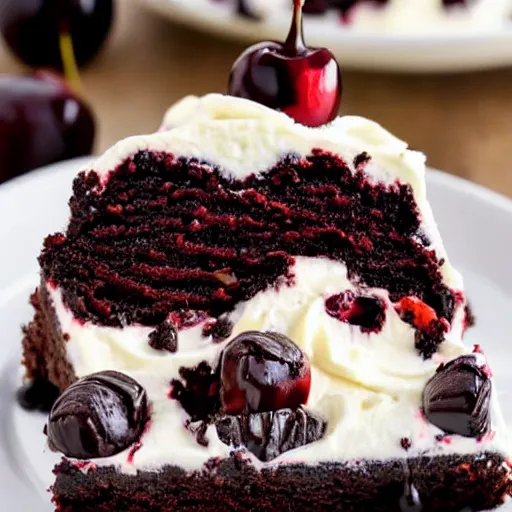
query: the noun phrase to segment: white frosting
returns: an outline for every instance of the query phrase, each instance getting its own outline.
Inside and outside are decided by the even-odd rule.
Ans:
[[[339,28],[358,33],[422,34],[428,33],[441,35],[446,34],[455,34],[492,32],[510,25],[510,18],[512,14],[512,0],[474,0],[465,5],[456,5],[446,8],[441,0],[389,0],[386,6],[377,6],[371,2],[361,1],[349,11],[349,22]],[[290,10],[290,3],[284,4],[280,2],[269,3],[265,0],[246,0],[249,10],[262,18],[281,15]],[[325,16],[331,18],[333,22],[338,23],[339,15],[338,10],[334,9]]]
[[[382,459],[418,454],[474,453],[486,450],[505,450],[506,440],[498,410],[493,403],[492,422],[497,434],[481,441],[452,435],[449,442],[437,442],[434,437],[442,432],[420,416],[421,391],[439,363],[471,351],[462,344],[464,305],[459,305],[449,331],[435,356],[425,362],[415,351],[413,330],[396,312],[385,289],[365,290],[379,296],[386,305],[386,320],[380,333],[364,334],[359,327],[338,321],[325,313],[325,297],[354,288],[342,263],[320,258],[298,257],[293,268],[294,282],[264,291],[237,307],[232,316],[235,325],[233,336],[248,329],[275,330],[286,334],[306,351],[312,365],[312,388],[307,407],[328,419],[328,432],[321,441],[286,453],[271,462],[349,460],[365,458]],[[449,263],[426,197],[424,155],[408,150],[406,145],[375,123],[359,117],[341,117],[325,128],[310,129],[296,124],[287,116],[248,101],[219,95],[209,95],[202,98],[188,97],[169,110],[160,131],[152,135],[128,138],[110,149],[91,167],[107,182],[110,170],[142,148],[172,153],[179,157],[192,157],[221,166],[221,171],[233,178],[243,178],[255,170],[264,171],[286,154],[308,155],[314,147],[329,150],[342,157],[352,170],[353,158],[365,150],[373,158],[365,168],[370,180],[390,184],[396,181],[411,184],[418,207],[423,230],[432,242],[432,248],[445,262],[441,268],[444,283],[454,289],[463,290],[461,277]],[[231,449],[219,440],[213,427],[208,430],[209,446],[203,448],[183,425],[187,417],[178,402],[168,398],[171,379],[177,378],[180,366],[192,367],[203,361],[214,363],[225,344],[215,344],[201,335],[202,325],[180,331],[177,352],[173,354],[154,351],[148,344],[149,327],[131,326],[120,329],[79,322],[63,303],[60,290],[47,286],[63,331],[69,335],[68,356],[78,376],[106,369],[123,371],[137,379],[146,389],[152,405],[151,424],[131,462],[127,450],[111,458],[95,460],[96,464],[115,464],[122,470],[157,469],[164,464],[177,464],[190,470],[198,469],[211,457],[227,455]],[[400,438],[409,437],[413,445],[407,454],[400,444]]]

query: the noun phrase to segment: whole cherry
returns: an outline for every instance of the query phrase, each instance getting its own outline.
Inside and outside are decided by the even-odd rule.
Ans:
[[[231,70],[228,88],[229,95],[250,99],[277,110],[283,111],[299,123],[312,127],[321,126],[335,119],[339,110],[342,89],[340,69],[333,54],[327,48],[311,49],[306,46],[303,34],[303,10],[304,0],[294,0],[294,8],[293,19],[287,39],[284,43],[274,42],[262,42],[248,48],[238,57]]]
[[[73,92],[59,77],[47,73],[33,76],[0,76],[0,183],[35,168],[66,159],[89,154],[93,145],[95,129],[94,118],[87,104],[76,96]]]
[[[307,402],[310,390],[311,380],[310,364],[302,350],[284,335],[273,332],[247,331],[237,336],[225,347],[220,360],[220,396],[223,412],[232,415],[248,412],[268,412],[286,408],[294,409]]]
[[[16,56],[26,64],[34,68],[47,67],[63,70],[62,55],[62,44],[66,42],[66,37],[70,38],[78,65],[86,64],[98,53],[110,31],[114,13],[113,0],[3,0],[0,12],[0,30],[5,41]]]

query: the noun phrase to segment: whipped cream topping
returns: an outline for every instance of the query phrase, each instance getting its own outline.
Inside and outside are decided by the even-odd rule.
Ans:
[[[323,304],[328,296],[358,288],[348,277],[344,263],[322,258],[297,257],[291,270],[294,276],[291,282],[261,292],[248,301],[238,305],[231,315],[234,329],[231,337],[250,329],[278,331],[287,335],[305,351],[312,363],[312,388],[307,407],[328,420],[328,429],[324,438],[316,443],[287,452],[268,464],[341,460],[399,458],[418,454],[478,453],[486,450],[505,451],[507,443],[498,408],[493,404],[491,419],[496,434],[479,440],[453,435],[448,443],[436,439],[442,432],[424,419],[420,411],[423,387],[440,363],[472,351],[462,344],[464,304],[458,304],[451,326],[433,359],[423,360],[414,349],[414,331],[396,312],[386,290],[366,288],[365,292],[378,296],[385,305],[385,323],[379,332],[366,334],[358,327],[340,321],[328,315]],[[366,151],[372,158],[364,169],[371,181],[389,184],[397,181],[411,185],[418,208],[422,230],[431,242],[431,248],[444,263],[440,268],[445,285],[462,292],[463,281],[448,259],[427,200],[424,180],[425,158],[375,123],[359,117],[342,116],[328,126],[313,129],[298,125],[285,115],[246,100],[218,95],[209,95],[202,98],[187,97],[169,110],[158,133],[126,139],[107,151],[88,171],[99,173],[105,185],[112,169],[139,150],[164,151],[177,157],[194,158],[216,165],[232,179],[241,179],[255,172],[264,172],[286,154],[308,155],[315,148],[331,151],[344,159],[352,170],[354,157]],[[68,357],[79,377],[100,370],[118,370],[132,376],[146,388],[152,409],[151,426],[143,436],[141,448],[130,458],[128,450],[109,458],[95,460],[94,464],[113,464],[127,472],[158,468],[165,464],[176,464],[190,470],[199,469],[210,457],[227,456],[232,449],[219,440],[214,427],[207,429],[208,447],[199,445],[194,435],[184,427],[187,416],[177,401],[169,398],[171,380],[178,377],[180,367],[193,367],[204,360],[214,365],[227,341],[217,344],[202,335],[202,324],[179,331],[177,353],[159,352],[149,347],[148,338],[152,328],[132,325],[120,329],[77,321],[63,302],[61,290],[48,283],[47,289],[63,331],[70,337],[67,345]],[[411,447],[407,453],[399,443],[403,437],[411,440]],[[248,453],[256,466],[262,464]]]
[[[383,33],[412,35],[429,33],[441,35],[445,34],[484,33],[498,30],[510,25],[510,17],[512,13],[512,0],[475,0],[458,5],[445,6],[442,0],[390,0],[384,5],[377,6],[371,2],[360,1],[349,12],[349,21],[339,28],[358,33]],[[290,10],[289,3],[276,2],[270,3],[265,0],[246,0],[248,11],[263,20],[270,17],[282,14]],[[333,22],[339,24],[339,12],[334,9],[325,16],[331,18]]]

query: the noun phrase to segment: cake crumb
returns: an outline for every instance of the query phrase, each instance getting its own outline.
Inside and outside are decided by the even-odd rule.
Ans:
[[[411,448],[412,444],[410,438],[405,437],[400,440],[400,444],[402,448],[406,451],[407,451]]]

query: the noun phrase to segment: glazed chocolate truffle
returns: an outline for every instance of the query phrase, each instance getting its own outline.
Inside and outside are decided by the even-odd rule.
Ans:
[[[272,460],[284,452],[315,442],[323,437],[327,425],[326,421],[301,406],[295,410],[285,409],[271,412],[246,414],[236,416],[228,415],[219,416],[214,420],[220,440],[229,445],[236,447],[245,447],[261,460],[266,461]]]
[[[244,412],[264,412],[287,408],[294,409],[307,402],[311,381],[310,364],[302,350],[286,336],[279,333],[271,332],[248,331],[239,335],[228,343],[221,356],[220,365],[220,375],[221,383],[220,396],[223,412],[230,414],[238,414]]]
[[[140,384],[127,375],[113,371],[104,371],[87,376],[70,386],[56,401],[50,413],[47,427],[48,443],[51,450],[60,452],[69,457],[87,459],[111,456],[122,451],[139,439],[148,420],[149,414],[146,392]]]
[[[472,355],[459,357],[439,367],[436,373],[426,384],[423,395],[423,408],[426,419],[447,433],[458,434],[467,437],[477,437],[487,432],[490,425],[490,410],[491,382],[489,377],[482,367],[478,366],[476,357]]]

